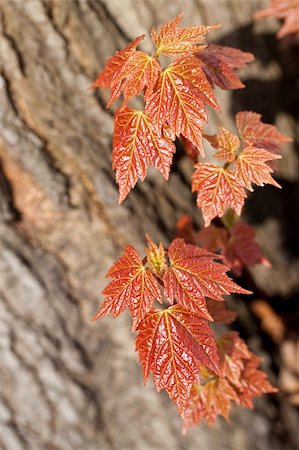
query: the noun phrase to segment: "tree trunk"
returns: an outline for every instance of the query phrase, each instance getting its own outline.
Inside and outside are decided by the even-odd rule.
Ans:
[[[191,163],[177,153],[171,178],[167,183],[153,170],[143,184],[139,183],[122,206],[117,205],[118,194],[111,166],[111,146],[113,127],[113,111],[105,109],[105,97],[87,89],[111,54],[126,45],[128,41],[185,10],[184,24],[221,23],[224,28],[217,34],[220,41],[263,55],[267,54],[275,39],[269,44],[264,34],[253,34],[250,25],[252,14],[268,2],[263,1],[221,0],[109,0],[0,0],[0,127],[0,170],[2,194],[0,200],[0,295],[0,340],[1,352],[0,379],[0,448],[4,450],[188,449],[262,449],[295,447],[296,412],[284,402],[267,398],[257,402],[256,411],[234,410],[230,425],[219,420],[212,430],[202,424],[183,437],[179,416],[165,395],[156,393],[151,382],[143,386],[128,314],[116,319],[106,318],[94,323],[90,320],[100,305],[105,273],[127,242],[142,250],[145,232],[165,243],[173,236],[176,220],[185,213],[200,217],[190,190]],[[256,279],[275,295],[286,295],[298,286],[298,258],[288,268],[279,260],[275,268],[281,279],[288,270],[288,282],[271,284],[271,275],[256,273]],[[218,94],[223,110],[222,117],[211,114],[211,129],[220,123],[230,127],[232,123],[231,110],[241,105],[245,109],[251,108],[253,99],[245,94]],[[248,79],[264,83],[280,78],[279,65],[275,62],[264,70],[259,61],[245,72]],[[281,174],[299,190],[294,166],[298,162],[290,145]],[[256,202],[252,207],[260,221],[261,237],[274,228],[278,218],[266,223]],[[278,116],[285,132],[295,125],[288,111],[284,111]],[[269,244],[268,253],[275,255],[275,248]],[[262,105],[266,113],[273,110]]]

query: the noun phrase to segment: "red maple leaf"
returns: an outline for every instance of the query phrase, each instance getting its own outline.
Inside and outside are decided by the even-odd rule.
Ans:
[[[151,35],[153,42],[157,48],[156,55],[163,54],[172,57],[182,56],[183,55],[195,53],[203,49],[207,46],[199,43],[204,40],[207,33],[219,28],[219,25],[211,26],[191,26],[179,29],[178,26],[182,19],[183,12],[176,17],[168,22],[159,29],[159,32],[152,28]]]
[[[239,112],[236,116],[236,122],[240,135],[241,139],[243,139],[248,146],[259,148],[270,151],[271,152],[278,153],[282,144],[286,143],[291,141],[292,139],[279,132],[275,126],[268,124],[263,123],[261,120],[261,115],[256,113],[247,111],[242,111],[244,112]]]
[[[262,10],[255,14],[254,19],[262,19],[268,17],[272,17],[284,20],[284,23],[277,34],[278,38],[282,38],[290,34],[299,37],[299,0],[272,0],[270,6],[266,9]]]
[[[222,254],[227,244],[229,237],[228,231],[224,228],[220,227],[210,224],[209,226],[199,231],[197,240],[200,246],[209,250],[210,251],[214,252],[218,251]]]
[[[162,298],[159,286],[156,278],[149,269],[144,266],[140,257],[133,246],[127,246],[122,257],[111,267],[106,276],[114,279],[106,286],[103,293],[106,297],[102,306],[94,318],[95,319],[110,313],[115,317],[122,313],[126,307],[130,309],[133,319],[133,332],[140,322],[151,308],[155,299],[162,303]]]
[[[241,387],[241,373],[244,367],[244,360],[249,359],[251,354],[246,345],[244,341],[239,337],[237,332],[230,331],[223,334],[218,341],[218,348],[221,362],[222,374],[225,377],[233,384],[236,386]]]
[[[268,266],[270,265],[269,261],[264,256],[258,243],[255,238],[255,229],[247,223],[237,222],[230,231],[230,237],[224,248],[225,263],[232,269],[237,276],[241,276],[243,267],[250,267],[259,263]]]
[[[215,323],[222,324],[226,324],[226,325],[230,324],[236,319],[237,315],[238,314],[234,311],[230,310],[226,307],[226,302],[221,302],[215,301],[211,299],[207,299],[207,306],[209,313],[213,319]]]
[[[191,390],[189,398],[186,404],[186,407],[184,412],[183,431],[183,435],[187,432],[189,428],[200,423],[203,418],[208,417],[208,412],[206,406],[206,398],[204,394],[202,396],[202,386],[198,384],[192,384]],[[210,418],[208,419],[208,423],[214,424],[218,414],[214,413],[212,418],[212,414],[210,414]]]
[[[270,384],[269,380],[268,382],[267,376],[264,372],[258,369],[259,364],[260,366],[261,359],[255,355],[251,353],[250,358],[244,362],[244,368],[241,375],[241,387],[238,392],[239,402],[242,405],[248,408],[253,408],[252,397],[259,397],[266,393],[274,393],[279,391]]]
[[[141,35],[135,39],[125,48],[117,52],[111,57],[108,60],[103,71],[99,75],[95,81],[90,88],[91,89],[98,87],[102,89],[107,88],[111,88],[111,93],[110,98],[107,105],[107,109],[119,95],[121,94],[122,79],[118,77],[122,72],[124,66],[127,62],[130,56],[134,55],[136,52],[136,48],[140,41],[144,39],[145,35]]]
[[[213,218],[223,216],[227,208],[231,207],[239,216],[243,207],[246,196],[243,184],[241,182],[235,175],[235,173],[222,167],[208,163],[199,163],[195,165],[195,171],[192,177],[192,192],[198,191],[197,202],[198,207],[202,209],[205,225],[208,226]]]
[[[265,258],[258,243],[255,238],[255,229],[248,224],[238,221],[228,230],[221,227],[217,227],[212,224],[200,231],[196,240],[200,246],[212,252],[219,251],[224,257],[224,263],[232,269],[237,276],[241,276],[244,267],[250,267],[259,263],[268,266],[270,265],[269,261]]]
[[[229,413],[231,406],[231,402],[238,403],[238,395],[231,385],[225,378],[219,377],[214,377],[203,385],[193,385],[192,387],[190,396],[187,403],[184,415],[183,431],[185,432],[192,426],[201,422],[204,417],[209,425],[213,425],[216,420],[218,415],[222,415],[226,419],[228,419]]]
[[[185,431],[193,425],[199,423],[202,419],[206,419],[209,425],[213,424],[219,414],[224,416],[227,420],[232,403],[243,405],[251,409],[252,405],[252,398],[260,396],[265,393],[278,392],[267,379],[266,374],[259,370],[257,368],[261,360],[249,351],[244,341],[239,338],[236,332],[228,332],[219,341],[218,345],[221,361],[222,374],[219,377],[204,367],[200,371],[200,385],[192,385],[190,396],[186,404],[183,429]]]
[[[189,311],[180,305],[175,306],[162,310],[151,310],[138,327],[138,335],[136,339],[136,348],[139,353],[140,362],[143,369],[144,383],[152,370],[157,390],[165,389],[170,397],[176,404],[182,416],[190,393],[192,383],[199,383],[199,364],[203,365],[219,375],[219,362],[214,335],[206,320],[200,315]]]
[[[205,63],[204,70],[212,86],[216,85],[223,89],[228,90],[239,89],[245,87],[239,78],[234,72],[234,69],[240,69],[246,67],[246,65],[254,60],[254,56],[250,53],[244,52],[238,49],[230,47],[212,44],[210,44],[197,55],[198,58]]]
[[[122,92],[125,98],[121,108],[122,111],[126,107],[128,102],[132,97],[140,94],[145,89],[145,96],[151,95],[154,89],[157,80],[161,71],[161,67],[156,57],[153,57],[142,51],[136,51],[130,53],[119,74],[116,80],[121,82],[118,92],[118,97]],[[117,96],[114,96],[114,100]]]
[[[235,135],[229,131],[222,127],[220,130],[219,134],[215,135],[209,135],[205,134],[204,137],[209,141],[213,148],[218,150],[214,156],[215,157],[221,160],[226,160],[224,161],[230,162],[234,161],[237,155],[236,152],[239,148],[240,144],[239,138]]]
[[[203,154],[202,139],[202,129],[203,125],[207,120],[207,114],[205,110],[206,104],[218,109],[219,108],[211,87],[202,69],[202,65],[198,59],[194,57],[185,57],[176,60],[161,72],[154,93],[147,98],[146,109],[146,113],[153,121],[159,130],[166,122],[170,126],[177,136],[182,135],[196,146],[201,154]]]
[[[146,175],[148,167],[150,163],[160,171],[166,180],[168,179],[170,168],[175,147],[171,140],[158,134],[150,118],[142,111],[127,108],[123,111],[118,113],[115,117],[115,124],[113,145],[112,164],[114,170],[116,170],[116,180],[119,187],[119,191],[120,195],[119,199],[120,203],[124,200],[139,178],[142,182]]]
[[[241,276],[244,267],[250,267],[256,264],[262,264],[266,266],[271,266],[269,262],[265,257],[255,237],[255,230],[251,225],[238,221],[228,229],[212,224],[198,231],[194,228],[191,216],[182,216],[176,225],[177,237],[183,238],[188,243],[197,245],[212,252],[218,252],[224,257],[223,261],[237,276]],[[222,304],[216,304],[215,308],[219,306],[219,312]],[[215,319],[214,315],[211,316]]]
[[[237,285],[226,275],[228,268],[223,264],[214,261],[215,258],[219,260],[219,256],[205,250],[190,244],[186,244],[182,239],[175,239],[170,245],[168,249],[169,267],[167,268],[163,277],[165,298],[172,304],[176,301],[188,309],[195,312],[201,312],[207,319],[211,319],[207,309],[205,296],[218,301],[223,301],[223,296],[232,292],[241,293],[249,293]]]
[[[254,183],[260,186],[264,186],[266,184],[271,184],[279,188],[282,188],[270,175],[274,170],[267,164],[273,160],[280,159],[281,156],[260,148],[250,147],[246,147],[238,156],[235,162],[235,175],[249,191],[253,191],[251,184]]]

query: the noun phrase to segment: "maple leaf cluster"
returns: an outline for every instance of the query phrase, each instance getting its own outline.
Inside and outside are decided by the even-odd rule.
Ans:
[[[111,267],[106,276],[112,278],[111,282],[107,285],[103,292],[106,298],[100,310],[95,318],[112,313],[115,318],[127,308],[131,311],[133,322],[133,330],[134,332],[151,309],[155,300],[161,303],[165,300],[168,304],[173,305],[177,304],[194,313],[199,314],[204,320],[214,320],[209,313],[206,298],[219,302],[224,301],[223,296],[232,293],[249,293],[233,282],[226,273],[230,268],[218,261],[221,256],[191,244],[187,244],[183,239],[177,238],[171,243],[166,251],[161,243],[157,246],[148,237],[148,247],[146,251],[146,263],[132,246],[126,246],[123,256]],[[163,289],[163,298],[161,291],[161,285]]]
[[[226,272],[230,269],[219,260],[220,256],[209,251],[187,243],[182,239],[176,238],[165,251],[162,243],[158,247],[148,236],[148,246],[146,250],[146,256],[143,260],[132,245],[126,247],[124,253],[110,269],[106,275],[112,279],[103,292],[105,299],[95,319],[110,313],[115,317],[128,308],[131,312],[133,323],[132,331],[137,331],[136,346],[143,372],[144,383],[152,372],[155,385],[157,390],[165,389],[171,399],[176,403],[179,412],[185,420],[185,411],[191,400],[193,385],[200,386],[203,367],[218,380],[223,380],[223,366],[220,348],[209,322],[228,324],[235,318],[235,313],[224,306],[224,296],[233,293],[249,294],[230,279]],[[153,307],[155,302],[163,304],[164,308]],[[256,386],[257,391],[262,387]]]
[[[223,257],[224,262],[233,272],[237,276],[241,276],[244,268],[249,268],[257,264],[261,264],[270,267],[270,263],[264,255],[255,237],[256,233],[254,228],[250,225],[239,220],[236,221],[236,215],[231,215],[230,222],[227,227],[211,224],[207,227],[199,231],[195,230],[192,220],[190,216],[182,216],[176,225],[177,231],[177,235],[184,238],[188,242],[200,246],[213,252],[219,252]]]
[[[123,100],[115,115],[112,160],[112,166],[116,173],[116,181],[119,187],[119,202],[123,201],[139,180],[144,181],[150,164],[158,169],[166,180],[168,179],[175,150],[174,140],[178,137],[182,139],[188,156],[196,163],[192,181],[192,192],[198,192],[197,205],[202,211],[207,227],[213,218],[223,216],[230,206],[240,215],[247,195],[245,190],[252,190],[252,183],[261,186],[267,183],[279,187],[271,175],[273,171],[273,160],[280,158],[279,151],[281,145],[290,139],[278,132],[274,126],[262,123],[260,114],[245,111],[237,114],[236,121],[239,137],[222,127],[218,135],[210,136],[203,132],[203,126],[208,120],[206,106],[220,110],[213,91],[215,85],[223,89],[238,89],[244,86],[233,70],[245,67],[253,58],[252,54],[229,47],[203,43],[207,34],[219,26],[198,26],[179,28],[182,17],[181,13],[158,30],[153,29],[150,35],[157,51],[151,55],[137,49],[138,44],[144,39],[144,35],[138,37],[125,48],[119,51],[108,60],[104,69],[91,87],[110,88],[111,93],[107,108],[122,95]],[[204,156],[203,136],[217,151],[214,156],[225,163],[221,165],[203,162],[197,163],[199,155]],[[145,105],[144,110],[131,109],[128,104],[132,97],[143,94]],[[163,55],[173,60],[166,68],[162,68],[158,55]]]
[[[278,38],[282,38],[288,35],[298,38],[299,36],[299,0],[272,0],[269,7],[256,13],[254,17],[256,19],[263,19],[269,17],[280,19],[284,22],[277,34]]]
[[[113,168],[116,172],[116,181],[119,187],[119,202],[123,201],[139,180],[144,181],[150,164],[160,171],[167,181],[175,149],[174,141],[176,137],[186,138],[193,144],[197,154],[204,155],[202,140],[203,127],[207,120],[206,105],[219,110],[219,106],[213,92],[213,87],[216,85],[224,89],[238,89],[244,86],[233,70],[241,68],[254,59],[252,54],[243,52],[237,49],[212,44],[208,45],[203,42],[207,34],[219,27],[217,26],[197,26],[178,28],[183,15],[182,13],[157,30],[153,29],[150,36],[157,50],[151,55],[137,49],[138,44],[144,39],[144,35],[138,37],[125,48],[119,51],[107,61],[106,65],[90,88],[110,88],[110,96],[107,106],[108,107],[123,94],[123,100],[115,115],[112,161]],[[140,110],[129,108],[128,103],[132,98],[132,97],[144,94],[145,109]],[[159,55],[170,58],[172,62],[164,69],[159,62]]]
[[[267,263],[255,239],[255,231],[250,225],[234,221],[228,226],[224,223],[230,211],[240,216],[246,196],[246,190],[253,191],[253,185],[271,184],[280,187],[272,177],[274,162],[280,158],[280,146],[290,140],[271,125],[263,123],[259,114],[245,111],[236,115],[237,136],[224,128],[215,136],[204,133],[203,128],[208,119],[206,106],[220,110],[213,91],[215,86],[225,89],[237,89],[245,87],[233,70],[243,68],[254,59],[252,54],[228,47],[204,43],[206,35],[219,26],[205,26],[179,27],[182,13],[158,29],[152,29],[151,37],[156,50],[150,55],[136,48],[145,36],[138,37],[109,59],[92,87],[110,88],[110,96],[107,107],[123,96],[115,115],[112,160],[119,189],[119,202],[123,201],[139,180],[144,181],[150,164],[168,179],[175,150],[175,139],[180,138],[189,157],[196,164],[192,180],[192,191],[197,193],[197,205],[202,211],[206,228],[199,232],[195,232],[191,220],[186,218],[177,226],[179,236],[165,249],[161,242],[158,247],[149,237],[145,258],[141,257],[133,246],[127,245],[123,254],[112,266],[106,275],[112,279],[103,291],[105,299],[94,320],[111,313],[115,318],[128,308],[133,320],[132,331],[137,332],[136,343],[145,383],[151,373],[157,390],[164,389],[175,403],[187,429],[205,418],[211,425],[219,414],[227,418],[232,403],[252,407],[252,398],[275,390],[267,380],[266,375],[258,369],[261,360],[251,353],[236,333],[226,333],[217,340],[210,323],[229,324],[236,318],[236,313],[226,308],[223,297],[232,293],[246,294],[250,293],[233,282],[226,273],[231,269],[240,276],[243,268],[258,263]],[[216,150],[214,155],[221,163],[198,162],[198,156],[204,156],[203,138]],[[143,94],[144,109],[135,109],[129,106],[130,99]],[[160,55],[172,59],[167,67],[162,67],[159,59]],[[217,217],[222,218],[223,228],[210,223]]]
[[[204,367],[201,368],[200,375],[201,384],[193,384],[190,395],[185,410],[183,427],[184,431],[205,419],[209,425],[213,425],[218,415],[222,415],[227,420],[232,404],[241,405],[249,408],[253,407],[252,398],[261,396],[266,393],[273,393],[278,391],[269,382],[264,372],[258,369],[260,362],[260,358],[250,352],[244,341],[240,338],[236,332],[227,332],[218,340],[217,345],[220,357],[221,377]]]
[[[198,192],[197,205],[201,210],[207,227],[215,217],[222,217],[226,212],[228,208],[232,208],[240,216],[247,195],[246,190],[253,191],[253,183],[261,187],[268,183],[277,187],[281,186],[272,178],[273,166],[273,161],[281,158],[280,148],[283,143],[290,141],[288,137],[279,132],[273,125],[262,123],[260,114],[244,111],[236,114],[236,125],[239,133],[239,137],[222,127],[218,135],[203,135],[217,152],[213,156],[224,162],[224,165],[202,162],[196,164],[192,179],[192,192]]]

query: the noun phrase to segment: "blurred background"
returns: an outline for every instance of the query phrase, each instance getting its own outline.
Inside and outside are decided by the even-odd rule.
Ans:
[[[252,14],[268,5],[268,0],[0,0],[0,319],[0,450],[147,450],[298,449],[299,359],[298,321],[299,261],[299,177],[298,164],[299,46],[278,41],[275,34],[280,25],[275,19],[253,23]],[[90,320],[99,307],[107,270],[128,242],[143,251],[146,231],[156,241],[162,240],[165,245],[174,237],[176,221],[184,214],[191,214],[197,225],[203,224],[189,187],[193,164],[178,150],[168,183],[155,171],[151,171],[143,184],[139,183],[122,206],[118,206],[118,194],[111,165],[113,110],[105,110],[105,95],[87,89],[103,67],[107,58],[134,38],[167,21],[183,10],[183,25],[222,23],[222,28],[213,33],[213,41],[254,53],[256,61],[240,73],[246,89],[228,93],[217,91],[216,95],[222,108],[222,114],[210,112],[209,132],[216,132],[219,124],[234,131],[234,114],[241,110],[252,110],[262,114],[265,122],[276,124],[280,131],[294,138],[293,144],[286,144],[276,177],[283,190],[271,187],[257,188],[247,202],[245,218],[256,227],[258,239],[267,257],[272,263],[272,268],[258,266],[250,272],[262,296],[258,304],[249,300],[233,300],[240,317],[232,328],[239,331],[252,350],[263,358],[263,368],[281,391],[279,395],[265,397],[255,402],[255,410],[233,409],[230,424],[219,418],[213,429],[201,424],[182,437],[180,417],[166,395],[156,393],[151,381],[144,387],[136,353],[128,313],[115,320],[109,317],[92,324]],[[147,38],[142,48],[151,49]]]

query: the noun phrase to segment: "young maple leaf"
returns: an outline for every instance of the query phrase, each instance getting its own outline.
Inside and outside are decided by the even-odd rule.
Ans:
[[[270,384],[269,380],[268,382],[267,376],[264,372],[258,369],[261,359],[255,355],[251,353],[250,358],[244,362],[244,368],[241,375],[241,387],[238,393],[239,401],[240,404],[248,408],[253,408],[252,397],[259,397],[266,393],[275,393],[279,391]]]
[[[274,171],[267,163],[273,160],[280,159],[281,156],[260,148],[250,147],[246,147],[238,156],[235,162],[235,175],[249,191],[253,191],[251,184],[254,183],[260,186],[264,186],[266,184],[271,184],[281,189],[281,186],[269,175]]]
[[[240,338],[237,332],[230,331],[223,334],[218,341],[218,347],[220,359],[221,360],[222,376],[226,377],[232,384],[240,388],[241,386],[241,373],[244,368],[244,360],[250,359],[251,353],[248,348],[244,341]]]
[[[200,246],[212,252],[220,251],[220,254],[224,256],[224,263],[231,268],[234,273],[238,276],[241,276],[244,267],[250,267],[256,264],[262,264],[269,266],[269,262],[264,256],[258,243],[255,238],[255,229],[248,224],[239,221],[232,226],[229,231],[221,227],[217,227],[212,224],[201,230],[198,234],[197,241]]]
[[[180,29],[178,26],[183,16],[183,12],[176,17],[168,22],[157,31],[152,28],[151,35],[153,42],[157,48],[156,55],[163,54],[172,57],[182,56],[188,54],[193,54],[205,48],[207,46],[199,43],[204,40],[207,33],[219,28],[219,25],[211,26],[191,26]]]
[[[150,163],[161,172],[165,179],[168,179],[173,155],[175,151],[175,146],[171,140],[158,134],[150,118],[141,111],[128,108],[115,115],[115,124],[113,144],[112,165],[113,169],[116,170],[116,181],[119,186],[119,202],[121,203],[136,184],[139,177],[143,181],[146,175],[148,167]]]
[[[126,64],[130,56],[134,55],[136,52],[136,48],[140,41],[144,39],[145,35],[141,35],[135,39],[125,48],[117,52],[111,57],[108,60],[103,71],[99,75],[90,88],[91,89],[98,87],[102,89],[107,88],[111,88],[111,93],[110,98],[107,105],[107,109],[111,105],[116,98],[120,95],[121,91],[122,82],[122,78],[119,77],[123,70],[124,65]]]
[[[236,152],[239,148],[240,144],[239,138],[235,135],[229,131],[222,127],[220,129],[220,133],[216,135],[209,135],[205,134],[204,136],[210,143],[213,147],[218,150],[214,156],[215,157],[221,160],[226,160],[224,161],[230,162],[234,161],[236,157]]]
[[[113,279],[106,287],[103,292],[106,297],[102,306],[94,318],[95,320],[102,316],[112,313],[114,317],[122,313],[126,307],[130,309],[133,319],[133,332],[140,322],[152,307],[154,300],[158,300],[162,304],[162,298],[159,286],[156,278],[151,271],[144,266],[140,257],[133,246],[126,246],[124,253],[116,263],[111,267],[106,276]]]
[[[218,251],[222,254],[227,244],[229,237],[228,231],[224,228],[220,227],[210,224],[209,226],[199,231],[197,239],[200,246],[210,251],[214,252]]]
[[[195,165],[195,171],[192,177],[192,192],[198,191],[197,202],[198,207],[202,209],[202,212],[206,227],[210,224],[212,219],[218,216],[223,217],[227,207],[231,207],[240,216],[245,201],[246,195],[242,182],[236,177],[235,173],[216,165],[208,163],[199,163]]]
[[[219,255],[214,254],[193,245],[185,243],[183,239],[175,239],[170,245],[168,249],[169,266],[166,270],[163,277],[165,298],[172,304],[176,301],[191,311],[200,312],[209,320],[211,320],[206,304],[205,296],[218,301],[223,301],[223,296],[232,292],[239,293],[250,293],[237,285],[228,277],[226,273],[228,269],[225,265],[214,261],[214,259],[219,259]]]
[[[278,392],[269,382],[266,375],[257,368],[261,360],[249,351],[244,341],[239,338],[237,333],[233,332],[229,332],[222,336],[218,343],[222,373],[219,377],[205,368],[201,368],[200,373],[200,379],[201,385],[193,385],[185,408],[183,429],[185,431],[193,425],[199,423],[202,419],[206,419],[210,426],[213,424],[219,414],[224,416],[227,420],[232,403],[240,404],[252,409],[252,397],[258,397],[265,393]]]
[[[244,140],[247,145],[250,146],[267,150],[271,152],[278,153],[282,144],[292,141],[292,139],[281,133],[277,130],[275,126],[268,124],[263,123],[261,120],[261,115],[256,113],[247,111],[237,113],[236,118],[236,123],[242,140]]]
[[[151,270],[158,276],[161,277],[165,271],[166,269],[165,251],[163,246],[160,242],[159,247],[155,244],[152,241],[149,236],[146,236],[148,241],[148,248],[146,249],[147,261],[149,265]]]
[[[138,335],[136,339],[136,349],[138,353],[144,376],[145,383],[151,371],[153,372],[154,382],[158,391],[165,389],[170,397],[176,404],[182,416],[190,393],[192,383],[199,383],[199,368],[200,364],[219,374],[219,361],[214,334],[203,316],[192,312],[179,305],[162,310],[151,310],[140,324],[138,328]]]
[[[219,377],[213,378],[212,378],[203,385],[193,385],[192,387],[190,396],[187,403],[184,415],[183,432],[185,432],[192,426],[201,422],[204,417],[210,425],[214,425],[218,415],[222,415],[228,421],[229,412],[231,407],[231,402],[238,403],[238,395],[231,385],[225,378]]]
[[[155,57],[150,56],[146,53],[142,51],[135,51],[130,54],[116,80],[121,82],[117,97],[123,92],[124,97],[124,101],[121,107],[121,111],[126,107],[128,102],[132,97],[140,94],[144,89],[146,97],[152,94],[157,80],[161,71],[161,66]],[[114,95],[113,101],[116,97]]]
[[[237,276],[241,276],[243,267],[250,267],[258,263],[270,266],[268,260],[264,257],[260,247],[256,241],[255,236],[255,229],[247,223],[237,222],[230,231],[230,237],[225,246],[223,254],[225,263],[230,267]]]
[[[283,25],[277,34],[278,38],[282,38],[289,34],[293,34],[295,37],[299,37],[299,0],[272,0],[270,6],[266,9],[260,11],[255,14],[254,19],[262,19],[268,17],[272,17],[285,20]]]
[[[254,60],[254,56],[250,53],[244,52],[238,49],[230,47],[212,44],[208,44],[208,46],[196,55],[205,65],[203,68],[212,86],[216,85],[225,90],[230,90],[244,88],[245,86],[234,72],[234,69],[240,69],[246,67],[246,65]]]
[[[213,319],[215,323],[220,324],[224,324],[228,325],[232,323],[236,318],[238,314],[234,311],[228,309],[225,304],[227,302],[218,302],[211,299],[207,299],[207,306],[209,313]]]
[[[200,423],[203,418],[208,416],[208,412],[206,406],[206,398],[204,393],[202,393],[202,385],[196,384],[192,384],[191,390],[189,398],[186,404],[186,407],[184,412],[183,429],[183,434],[186,434],[189,428]],[[209,420],[207,419],[209,424],[213,424],[217,418],[217,414],[215,412],[212,417],[212,413]]]
[[[202,69],[202,65],[198,59],[194,57],[185,57],[176,60],[161,72],[155,88],[155,92],[147,98],[146,107],[146,113],[152,120],[159,130],[163,124],[167,123],[170,126],[177,136],[182,135],[196,146],[203,156],[204,152],[202,145],[202,128],[204,123],[207,122],[207,114],[205,110],[206,104],[218,109],[219,108],[211,87]]]

